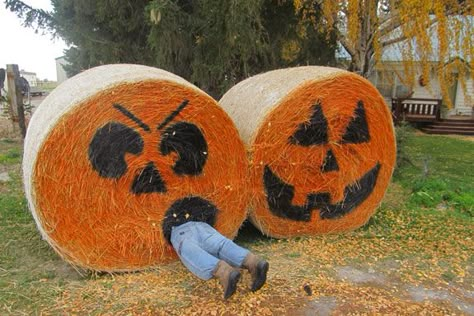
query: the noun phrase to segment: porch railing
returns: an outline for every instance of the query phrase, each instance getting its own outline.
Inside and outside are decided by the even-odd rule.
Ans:
[[[401,99],[394,98],[392,101],[392,112],[393,118],[395,123],[405,120],[411,122],[432,122],[440,120],[440,115],[442,100],[440,99],[411,98],[407,99]]]

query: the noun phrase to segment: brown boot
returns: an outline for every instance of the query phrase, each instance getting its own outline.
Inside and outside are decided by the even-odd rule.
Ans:
[[[262,259],[252,253],[249,253],[244,260],[242,266],[247,269],[248,269],[251,275],[252,280],[251,291],[257,291],[265,284],[269,267],[269,263]]]
[[[216,268],[213,275],[219,279],[220,283],[223,287],[224,293],[224,299],[227,299],[235,293],[237,287],[237,283],[239,282],[241,276],[240,271],[232,267],[224,261],[219,260]]]

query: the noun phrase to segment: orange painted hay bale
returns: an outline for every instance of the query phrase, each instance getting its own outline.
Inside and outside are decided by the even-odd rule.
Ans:
[[[34,114],[26,137],[23,168],[26,196],[39,229],[44,237],[63,258],[75,265],[100,271],[123,271],[140,269],[175,259],[176,255],[168,241],[171,226],[191,220],[208,222],[229,238],[234,237],[244,219],[248,196],[245,183],[247,164],[245,149],[231,120],[212,98],[185,80],[162,70],[136,65],[110,65],[91,69],[65,82],[48,96]]]
[[[255,76],[240,83],[225,94],[220,102],[233,119],[250,153],[251,182],[249,186],[253,189],[250,213],[250,219],[264,233],[274,237],[286,237],[347,231],[365,224],[379,204],[389,183],[394,167],[396,150],[391,114],[381,95],[368,81],[357,75],[338,69],[313,66],[278,70]]]

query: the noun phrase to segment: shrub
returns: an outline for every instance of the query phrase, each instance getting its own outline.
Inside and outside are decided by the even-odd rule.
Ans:
[[[462,187],[458,188],[454,188],[448,185],[448,183],[442,179],[436,178],[423,177],[415,182],[412,188],[412,192],[409,199],[409,204],[413,207],[422,207],[435,208],[441,204],[454,208],[469,216],[474,216],[474,195],[465,188]]]
[[[407,164],[412,164],[408,154],[407,144],[413,135],[414,131],[413,127],[410,126],[408,122],[402,121],[399,126],[396,126],[395,129],[397,149],[397,159],[396,163],[395,172],[397,172],[403,166]]]

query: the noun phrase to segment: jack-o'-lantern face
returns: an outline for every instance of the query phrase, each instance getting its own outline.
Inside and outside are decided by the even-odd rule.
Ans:
[[[162,85],[152,81],[113,87],[88,99],[65,117],[51,133],[38,155],[35,184],[41,217],[52,240],[61,246],[62,252],[74,262],[83,262],[85,266],[101,270],[135,269],[174,258],[174,252],[169,244],[171,227],[189,221],[202,221],[214,226],[227,236],[234,235],[245,215],[245,152],[231,122],[212,99],[192,89],[168,82]],[[230,127],[216,132],[216,122]]]
[[[155,128],[156,135],[159,139],[159,145],[156,149],[158,154],[165,156],[174,154],[175,163],[171,167],[177,176],[186,176],[195,177],[201,175],[207,160],[208,146],[202,131],[193,123],[182,121],[172,122],[175,118],[188,104],[190,100],[185,100],[159,124]],[[91,165],[101,178],[118,179],[126,175],[128,168],[125,158],[126,154],[138,156],[144,152],[144,141],[139,132],[123,123],[112,121],[99,128],[90,143],[88,152]],[[214,226],[218,210],[211,202],[196,196],[192,196],[176,201],[165,214],[162,226],[165,238],[169,241],[172,227],[190,221],[202,221]],[[158,193],[166,194],[167,186],[163,179],[159,170],[154,161],[151,160],[144,165],[133,171],[134,177],[129,187],[130,193],[134,195]],[[114,108],[136,124],[145,133],[152,133],[153,129],[120,104],[113,104]]]
[[[266,118],[267,126],[261,129],[255,140],[253,179],[257,184],[255,209],[253,218],[257,225],[265,226],[263,230],[276,237],[342,231],[360,226],[368,219],[383,196],[393,170],[395,155],[394,138],[388,108],[378,93],[365,85],[361,91],[361,79],[355,76],[337,77],[337,85],[346,89],[328,91],[334,82],[319,82],[304,86],[289,96]],[[345,93],[353,88],[357,93]],[[290,127],[283,125],[292,122]]]
[[[319,215],[321,219],[330,219],[339,218],[350,212],[365,201],[375,187],[381,164],[377,161],[373,167],[352,183],[343,188],[343,200],[332,204],[330,192],[314,192],[308,193],[306,201],[303,206],[293,205],[294,187],[281,179],[272,171],[270,166],[266,164],[263,178],[269,209],[275,215],[297,221],[310,221],[312,210],[319,209]],[[327,121],[324,116],[319,100],[312,108],[313,113],[309,121],[301,124],[288,141],[293,145],[306,147],[326,145],[326,153],[320,167],[320,173],[336,172],[340,171],[336,157],[329,142]],[[339,145],[369,143],[370,137],[363,102],[359,101],[355,110],[354,116],[347,127]]]

